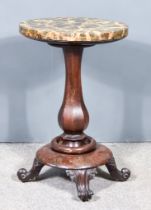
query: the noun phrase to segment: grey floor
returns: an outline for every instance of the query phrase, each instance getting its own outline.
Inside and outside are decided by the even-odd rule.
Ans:
[[[22,183],[17,179],[16,174],[17,169],[21,167],[30,168],[35,152],[42,144],[2,144],[0,146],[0,165],[1,169],[0,176],[0,210],[91,210],[151,210],[151,143],[123,143],[105,144],[113,150],[119,168],[124,167],[128,167],[132,173],[131,178],[126,182],[117,182],[109,180],[104,172],[106,168],[102,167],[95,179],[90,182],[91,188],[95,193],[91,201],[83,203],[77,198],[75,184],[71,182],[67,179],[63,170],[45,167],[41,173],[41,180],[37,182]]]

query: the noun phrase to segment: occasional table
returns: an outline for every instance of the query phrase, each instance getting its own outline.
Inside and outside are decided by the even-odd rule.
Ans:
[[[91,137],[83,132],[87,128],[89,120],[89,115],[83,99],[81,79],[81,61],[84,48],[93,46],[98,44],[116,41],[122,39],[128,35],[128,27],[123,23],[112,21],[93,18],[87,18],[79,17],[75,18],[71,17],[58,17],[56,18],[51,18],[28,20],[20,23],[20,32],[25,36],[32,39],[45,42],[54,47],[59,47],[63,49],[66,73],[64,98],[58,116],[59,124],[63,131],[63,133],[55,138],[49,143],[38,150],[32,166],[31,170],[27,171],[26,169],[22,168],[17,172],[18,178],[23,182],[33,181],[37,179],[41,169],[45,165],[64,169],[66,173],[76,185],[79,198],[83,201],[87,201],[92,198],[93,193],[89,187],[89,181],[95,176],[97,167],[104,165],[106,166],[113,180],[121,181],[125,181],[130,177],[130,172],[126,167],[118,171],[112,152],[106,146],[99,144]]]

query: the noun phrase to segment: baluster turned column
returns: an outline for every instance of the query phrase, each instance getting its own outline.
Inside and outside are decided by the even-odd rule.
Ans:
[[[63,47],[66,71],[65,90],[63,102],[61,108],[59,112],[58,118],[60,127],[63,129],[64,133],[60,136],[54,139],[51,144],[53,149],[57,151],[66,153],[75,154],[83,153],[88,152],[96,148],[96,141],[82,132],[87,128],[89,120],[89,115],[83,100],[81,80],[81,63],[83,51],[83,46],[77,45],[68,45]]]

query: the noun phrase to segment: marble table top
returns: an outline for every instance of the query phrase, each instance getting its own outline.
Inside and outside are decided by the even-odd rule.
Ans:
[[[49,42],[53,41],[62,42],[107,42],[121,39],[127,36],[128,34],[128,27],[126,24],[119,22],[101,19],[94,18],[76,17],[78,18],[70,17],[58,17],[56,18],[50,18],[36,19],[24,21],[20,23],[20,31],[23,35],[32,39]]]

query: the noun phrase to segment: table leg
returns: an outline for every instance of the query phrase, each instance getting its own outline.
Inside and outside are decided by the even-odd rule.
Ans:
[[[35,158],[33,164],[32,168],[28,171],[24,168],[19,169],[17,173],[18,178],[23,182],[33,181],[37,180],[39,174],[41,170],[44,165],[44,164],[40,162],[37,158]]]
[[[130,170],[126,168],[122,168],[120,171],[117,167],[116,164],[114,157],[113,157],[107,162],[106,166],[113,180],[118,181],[126,181],[130,176]]]
[[[89,181],[94,178],[94,177],[96,173],[96,168],[93,168],[91,169],[72,170],[68,170],[66,171],[67,175],[71,178],[70,179],[76,183],[77,190],[78,194],[78,196],[82,201],[86,201],[90,200],[93,194],[94,193],[90,190],[89,185]]]

